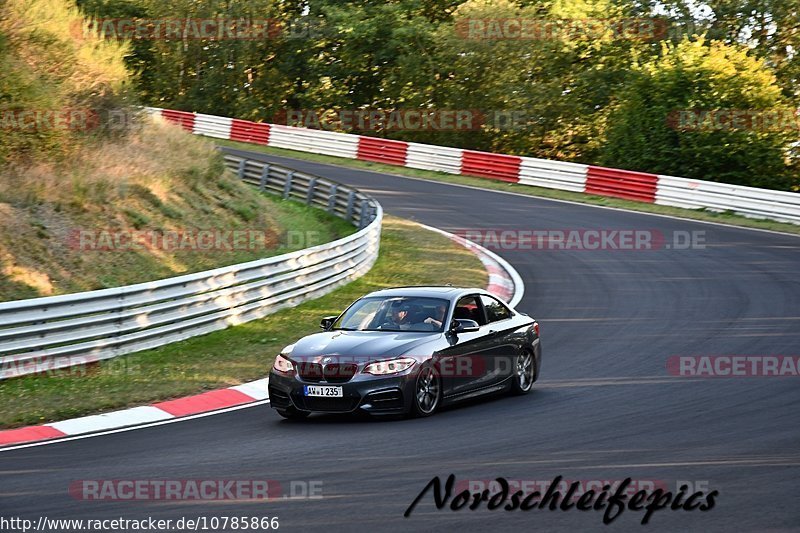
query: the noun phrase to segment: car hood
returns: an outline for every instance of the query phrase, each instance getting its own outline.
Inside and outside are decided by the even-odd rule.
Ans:
[[[339,330],[319,333],[307,336],[297,341],[288,357],[297,361],[310,361],[315,362],[323,356],[333,356],[354,357],[360,360],[374,360],[403,355],[425,356],[427,353],[416,353],[415,349],[442,336],[441,332],[425,332],[421,333],[374,331],[343,331]]]

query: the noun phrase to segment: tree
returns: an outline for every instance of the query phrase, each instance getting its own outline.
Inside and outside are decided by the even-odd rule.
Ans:
[[[797,181],[785,163],[791,137],[791,123],[788,131],[761,126],[758,118],[779,111],[786,120],[788,108],[773,74],[763,61],[750,56],[745,47],[700,39],[695,41],[685,40],[677,45],[665,44],[661,56],[636,66],[631,73],[631,80],[609,117],[607,137],[601,155],[601,163],[622,168],[715,181],[789,190]],[[755,115],[756,119],[752,122],[746,117]],[[731,122],[734,115],[742,120]]]

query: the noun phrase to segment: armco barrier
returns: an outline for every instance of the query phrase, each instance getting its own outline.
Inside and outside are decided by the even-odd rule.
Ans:
[[[326,131],[322,131],[279,125],[271,125],[269,145],[276,147],[355,159],[357,155],[358,145],[358,136]]]
[[[800,194],[787,192],[775,191],[743,186],[696,180],[670,176],[659,175],[655,204],[693,209],[702,208],[724,211],[729,210],[748,217],[767,218],[778,221],[800,224]]]
[[[658,176],[653,174],[606,168],[589,165],[584,193],[608,196],[650,203],[655,201]]]
[[[192,130],[193,133],[216,138],[227,139],[232,138],[232,124],[235,120],[210,115],[196,114]]]
[[[176,124],[193,133],[193,129],[195,120],[195,114],[181,111],[163,110],[162,114],[165,119]]]
[[[59,296],[0,303],[0,379],[87,363],[159,346],[253,320],[322,295],[368,271],[378,256],[383,209],[375,200],[359,191],[326,179],[279,166],[225,155],[226,164],[241,179],[271,193],[293,198],[324,209],[355,224],[360,228],[356,233],[332,242],[278,256],[187,275],[121,287]]]
[[[407,143],[400,141],[390,140],[364,136],[360,136],[358,143],[357,159],[363,160],[403,166],[405,166],[408,147]]]
[[[459,174],[461,170],[461,162],[463,150],[459,148],[443,147],[417,143],[408,143],[405,167],[442,172],[453,174]]]
[[[199,134],[245,141],[299,151],[394,164],[411,168],[480,177],[533,186],[621,198],[629,200],[694,209],[702,208],[717,211],[731,211],[745,216],[800,224],[800,194],[739,186],[566,162],[473,151],[456,148],[380,139],[372,137],[276,125],[263,124],[262,136],[256,136],[242,126],[232,130],[230,118],[195,114],[154,108],[146,109]]]
[[[579,192],[584,192],[586,185],[587,165],[566,162],[546,160],[527,157],[523,157],[520,167],[519,183],[534,186]]]
[[[461,174],[466,175],[482,177],[510,182],[518,182],[521,157],[465,150],[464,149],[462,157]]]
[[[269,124],[258,123],[236,119],[232,119],[229,139],[239,141],[265,145],[269,143],[270,128]]]

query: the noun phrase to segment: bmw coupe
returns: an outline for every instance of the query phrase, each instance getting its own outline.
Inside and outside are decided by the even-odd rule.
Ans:
[[[372,292],[354,302],[340,315],[321,319],[322,332],[309,335],[284,348],[276,358],[269,376],[270,405],[283,417],[293,419],[306,417],[313,412],[338,413],[364,412],[377,415],[431,416],[442,406],[481,395],[505,391],[515,394],[528,394],[539,375],[541,352],[538,323],[531,317],[514,309],[484,289],[433,287],[401,287]]]

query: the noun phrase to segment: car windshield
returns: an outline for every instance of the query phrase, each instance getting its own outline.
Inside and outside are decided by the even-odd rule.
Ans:
[[[334,324],[332,329],[339,330],[364,331],[440,332],[444,330],[444,322],[450,303],[445,299],[422,297],[367,297],[354,302]]]

